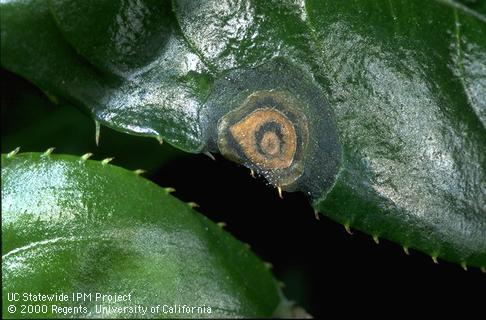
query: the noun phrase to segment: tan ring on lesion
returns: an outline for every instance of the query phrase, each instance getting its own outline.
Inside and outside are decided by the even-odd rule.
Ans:
[[[297,147],[297,135],[293,124],[282,112],[270,107],[263,107],[255,110],[236,123],[232,125],[229,130],[232,136],[239,145],[244,154],[255,164],[264,169],[283,169],[291,166]],[[269,124],[274,124],[274,125],[267,128],[264,127]],[[268,129],[272,126],[273,130]],[[262,128],[265,131],[261,132]]]
[[[272,184],[279,187],[283,190],[294,190],[304,171],[306,155],[308,148],[308,125],[306,116],[296,97],[289,92],[277,90],[263,90],[254,92],[243,98],[234,108],[219,119],[217,127],[217,144],[220,151],[226,158],[246,166],[263,176]]]

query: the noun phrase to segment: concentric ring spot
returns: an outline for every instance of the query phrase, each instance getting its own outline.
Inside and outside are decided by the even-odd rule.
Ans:
[[[244,164],[262,174],[273,184],[282,187],[292,184],[299,178],[303,171],[303,161],[308,138],[307,120],[305,116],[299,109],[297,100],[287,91],[267,91],[263,90],[254,92],[245,99],[242,104],[222,117],[218,123],[218,147],[222,154],[233,161]]]
[[[265,169],[279,169],[288,168],[292,163],[296,148],[297,139],[295,129],[293,125],[285,115],[279,111],[271,108],[262,108],[254,111],[237,123],[231,126],[229,129],[233,137],[239,144],[245,155],[254,163]]]

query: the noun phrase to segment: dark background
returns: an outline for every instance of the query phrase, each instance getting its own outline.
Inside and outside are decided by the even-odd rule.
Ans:
[[[256,254],[272,264],[274,275],[286,285],[284,292],[288,298],[296,301],[315,317],[322,317],[336,313],[340,316],[355,314],[362,316],[386,314],[386,310],[395,309],[388,316],[400,316],[403,312],[417,311],[417,317],[425,311],[440,312],[459,311],[462,315],[477,309],[484,318],[486,303],[486,274],[475,268],[465,271],[458,265],[439,260],[439,264],[434,264],[431,258],[412,249],[407,257],[400,246],[382,239],[378,245],[369,236],[355,230],[350,236],[341,225],[323,217],[317,221],[305,195],[297,193],[284,193],[284,198],[280,199],[275,188],[266,184],[262,178],[253,179],[247,169],[232,163],[216,155],[216,162],[203,155],[187,155],[165,144],[161,146],[153,139],[128,136],[103,127],[100,147],[94,145],[94,124],[90,118],[72,107],[52,104],[44,94],[22,79],[1,69],[2,152],[8,152],[20,144],[23,151],[43,151],[51,146],[57,146],[57,152],[76,154],[94,152],[96,160],[115,155],[114,164],[133,169],[140,167],[148,170],[147,177],[161,186],[176,188],[174,195],[182,200],[197,202],[200,206],[197,210],[216,222],[225,222],[227,230],[240,240],[249,244]]]
[[[407,256],[400,246],[383,239],[377,245],[370,236],[355,230],[350,236],[342,226],[323,216],[318,221],[304,194],[286,192],[280,200],[276,189],[266,184],[262,178],[255,179],[250,176],[248,169],[232,163],[218,156],[216,162],[202,155],[195,155],[171,163],[159,170],[153,179],[160,185],[174,187],[177,191],[174,195],[183,200],[196,202],[201,206],[198,210],[216,222],[223,221],[227,223],[226,229],[239,239],[250,244],[251,248],[264,260],[273,264],[273,271],[277,278],[286,284],[284,291],[289,298],[297,301],[316,318],[336,313],[343,316],[352,314],[365,315],[377,315],[391,307],[396,308],[393,318],[405,312],[421,308],[438,313],[456,310],[464,315],[475,310],[480,311],[480,319],[486,313],[486,274],[474,267],[464,271],[459,265],[440,260],[436,265],[429,256],[414,250]]]

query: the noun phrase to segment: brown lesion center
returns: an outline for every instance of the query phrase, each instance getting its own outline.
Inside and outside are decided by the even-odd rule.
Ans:
[[[255,110],[229,128],[233,137],[241,147],[242,150],[250,160],[264,169],[281,169],[289,167],[292,163],[297,147],[297,138],[294,126],[290,120],[281,112],[272,108],[260,108]],[[278,128],[278,133],[271,129],[267,130],[265,125],[270,123]]]
[[[271,156],[278,156],[281,150],[280,145],[281,142],[279,138],[275,132],[265,132],[260,142],[260,147],[263,152]]]

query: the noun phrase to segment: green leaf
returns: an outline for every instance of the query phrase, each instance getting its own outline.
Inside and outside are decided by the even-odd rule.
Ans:
[[[406,247],[418,248],[435,258],[439,257],[465,265],[486,266],[486,197],[484,189],[486,158],[486,17],[454,2],[426,1],[393,1],[374,3],[359,1],[310,1],[274,4],[249,1],[240,7],[225,7],[216,1],[197,2],[177,1],[176,12],[185,35],[211,66],[224,62],[220,68],[239,68],[215,81],[215,89],[209,99],[207,112],[212,114],[214,126],[232,110],[239,108],[248,94],[260,90],[288,90],[304,105],[300,107],[307,118],[311,140],[307,147],[301,178],[294,183],[283,187],[292,190],[297,189],[310,193],[315,208],[347,226],[360,229],[372,235],[393,240]],[[219,133],[212,136],[222,152],[260,172],[275,185],[282,185],[281,173],[269,174],[248,157],[235,155],[235,151],[222,149]],[[267,46],[274,48],[273,54],[292,59],[294,63],[270,62]],[[328,98],[319,93],[320,89],[304,76],[307,67]],[[302,54],[301,43],[307,44],[314,54]],[[252,45],[251,55],[246,52],[247,41]],[[255,61],[263,62],[263,66],[252,69]],[[233,98],[241,91],[244,98]],[[286,18],[277,23],[275,16]],[[336,125],[325,124],[331,118]]]
[[[157,140],[120,133],[104,126],[100,128],[98,143],[96,146],[96,138],[95,123],[90,117],[73,107],[61,102],[51,102],[48,97],[34,86],[23,79],[2,69],[0,70],[4,86],[1,97],[2,113],[2,139],[1,150],[4,154],[20,146],[22,150],[37,151],[43,151],[55,146],[56,153],[81,154],[88,152],[94,152],[99,159],[114,157],[113,163],[131,169],[144,168],[149,174],[169,162],[179,158],[186,154],[166,144],[161,145]]]
[[[48,2],[50,11],[65,39],[83,56],[93,64],[105,72],[124,77],[128,77],[156,59],[162,54],[171,34],[171,19],[167,18],[171,9],[169,1],[159,1],[155,0],[131,2],[123,1],[101,1],[91,0],[85,1],[53,0]]]
[[[12,303],[18,307],[15,314],[7,314],[7,293],[30,293],[34,294],[74,293],[131,294],[131,302],[112,303],[96,301],[76,302],[70,297],[68,302],[46,302],[49,311],[35,315],[45,317],[138,317],[142,314],[124,313],[103,314],[96,313],[96,305],[109,306],[134,306],[181,305],[211,307],[210,317],[268,317],[275,311],[281,300],[276,282],[266,267],[247,247],[186,204],[171,196],[169,192],[132,172],[112,165],[67,155],[44,155],[36,153],[2,155],[2,242],[3,316],[31,318],[34,314],[20,314],[22,301]],[[163,313],[161,308],[159,313],[145,315],[145,317],[181,317],[205,316],[197,311],[187,313]],[[66,314],[53,313],[52,305],[65,307],[81,305],[87,309]]]
[[[50,10],[42,0],[2,3],[2,65],[22,75],[43,88],[90,110],[96,118],[111,127],[128,132],[162,136],[178,147],[191,152],[218,152],[257,171],[275,185],[287,191],[299,190],[308,193],[315,208],[343,224],[424,252],[435,258],[439,257],[465,265],[486,266],[486,196],[484,190],[486,159],[486,23],[484,5],[469,1],[429,0],[395,0],[375,2],[327,0],[287,1],[242,1],[229,5],[216,1],[173,1],[171,13],[166,9],[147,11],[142,10],[152,4],[148,1],[138,2],[134,22],[146,19],[147,33],[129,43],[141,45],[139,62],[132,61],[132,50],[118,50],[115,36],[128,19],[116,24],[116,13],[125,18],[132,9],[120,4],[107,6],[102,14],[91,8],[92,1],[50,1]],[[150,42],[154,29],[162,32],[163,49]],[[92,30],[102,30],[92,39],[87,39],[87,21],[93,21]],[[35,32],[25,26],[33,24],[37,27]],[[261,108],[267,113],[252,113]],[[127,27],[130,35],[138,33]],[[266,159],[260,152],[271,154]],[[87,12],[80,19],[78,12]],[[48,46],[49,41],[59,47]]]
[[[486,158],[486,17],[450,1],[392,1],[378,5],[356,1],[323,3],[318,1],[307,1],[309,23],[321,47],[324,75],[328,84],[329,102],[334,111],[344,156],[340,173],[333,188],[328,195],[315,202],[315,206],[336,220],[374,235],[393,240],[407,247],[417,248],[435,257],[481,267],[486,266],[486,196],[484,189]]]
[[[198,115],[199,99],[210,78],[202,74],[206,69],[195,54],[191,52],[176,29],[172,17],[164,15],[167,10],[162,8],[155,2],[155,9],[145,1],[134,2],[116,1],[54,1],[49,5],[48,1],[30,0],[2,3],[1,18],[1,44],[2,66],[25,77],[55,97],[86,108],[102,123],[115,129],[140,135],[162,137],[183,150],[196,151],[201,149],[202,139]],[[87,26],[72,19],[71,14],[76,16],[76,12],[84,12],[79,16],[91,19],[89,26],[96,26],[96,30],[87,30]],[[161,31],[164,44],[154,53],[154,45],[145,46],[156,39]],[[154,25],[153,20],[163,24],[149,34],[142,28]],[[70,44],[77,44],[80,48],[73,48]],[[145,62],[134,61],[134,56]],[[103,43],[109,39],[116,43]],[[99,8],[107,11],[100,14]],[[102,29],[109,33],[98,33]]]

